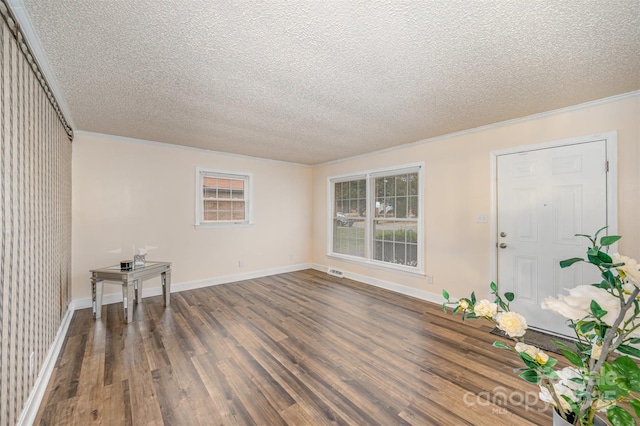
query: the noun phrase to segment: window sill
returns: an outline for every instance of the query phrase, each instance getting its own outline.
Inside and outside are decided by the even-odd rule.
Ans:
[[[363,259],[361,258],[333,253],[327,253],[327,256],[331,258],[337,259],[362,266],[383,270],[390,272],[398,272],[413,276],[418,276],[425,277],[426,275],[423,269],[382,262]]]
[[[199,223],[194,224],[194,229],[207,229],[226,228],[252,227],[255,224],[252,222],[225,222],[223,223],[205,223],[197,224]]]

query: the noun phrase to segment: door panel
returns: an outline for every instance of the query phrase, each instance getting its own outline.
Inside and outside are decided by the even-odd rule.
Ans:
[[[584,256],[588,241],[574,234],[591,234],[607,224],[606,163],[606,140],[591,142],[497,156],[498,198],[498,283],[501,292],[513,291],[517,298],[511,305],[513,310],[524,315],[530,326],[562,334],[569,332],[563,318],[539,308],[544,297],[555,296],[564,290],[584,283],[589,284],[601,281],[596,268],[585,270],[583,264],[577,264],[563,271],[559,266],[559,261],[567,258]]]

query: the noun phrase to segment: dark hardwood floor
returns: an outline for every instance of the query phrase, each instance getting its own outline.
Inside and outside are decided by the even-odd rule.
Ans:
[[[488,325],[443,314],[439,306],[374,287],[310,270],[175,293],[171,297],[171,306],[163,309],[161,296],[146,298],[136,307],[132,324],[123,323],[122,304],[105,305],[101,321],[93,321],[90,309],[76,310],[35,424],[48,425],[368,425],[550,425],[552,412],[537,401],[538,388],[519,379],[511,370],[520,365],[511,353],[490,346],[496,338]]]

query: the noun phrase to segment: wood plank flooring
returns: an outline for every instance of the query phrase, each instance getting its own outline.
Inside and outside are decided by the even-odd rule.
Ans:
[[[510,353],[490,346],[497,337],[490,334],[490,327],[480,322],[468,321],[463,325],[459,316],[444,315],[437,305],[313,270],[307,270],[171,294],[171,306],[165,309],[160,296],[144,299],[135,309],[133,323],[123,324],[122,304],[105,305],[101,321],[93,321],[90,309],[76,311],[37,417],[38,425],[493,425],[550,425],[552,412],[537,401],[538,390],[511,372],[520,365]]]

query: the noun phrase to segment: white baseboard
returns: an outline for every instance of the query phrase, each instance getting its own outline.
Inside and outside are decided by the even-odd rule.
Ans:
[[[173,284],[171,284],[171,293],[175,293],[183,291],[206,287],[262,277],[313,268],[311,264],[299,264],[283,267],[266,269],[240,274],[229,275],[225,276],[202,280]],[[92,302],[91,298],[73,300],[70,305],[74,310],[88,308],[92,307]],[[102,305],[122,302],[122,292],[103,295]],[[161,295],[162,291],[161,287],[146,288],[143,286],[142,298]]]
[[[401,294],[417,298],[426,301],[440,305],[444,302],[443,295],[417,289],[392,282],[373,278],[358,274],[353,273],[348,271],[344,271],[344,277],[366,284],[389,290]],[[327,266],[318,264],[313,264],[312,268],[321,272],[327,272]]]
[[[33,388],[27,400],[17,423],[18,426],[28,426],[33,425],[38,411],[62,347],[74,312],[70,304],[69,308],[63,318],[57,333],[44,361]]]

